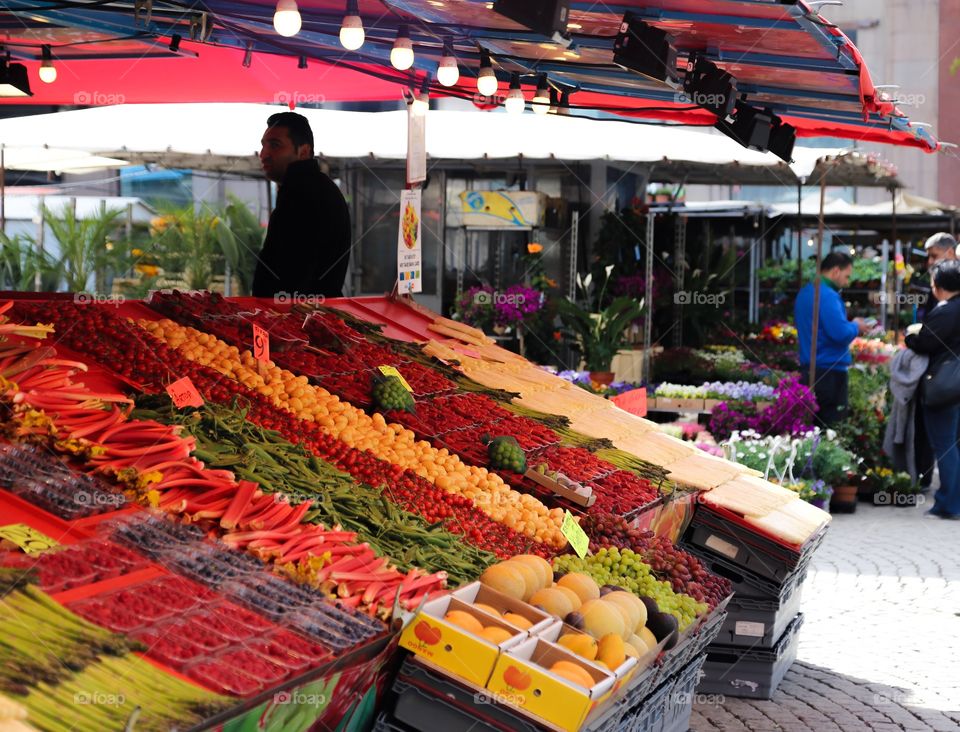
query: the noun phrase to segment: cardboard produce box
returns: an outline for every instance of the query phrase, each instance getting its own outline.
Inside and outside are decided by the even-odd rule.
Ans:
[[[606,702],[612,702],[612,693],[617,680],[615,675],[542,638],[532,637],[505,650],[498,659],[486,687],[495,696],[531,713],[566,732],[576,732],[596,709],[599,714]],[[548,670],[556,661],[565,661],[580,667],[595,682],[589,688]]]
[[[484,687],[501,652],[527,639],[529,632],[474,606],[475,602],[486,604],[498,610],[504,609],[526,618],[532,625],[530,631],[543,629],[553,623],[553,618],[527,604],[474,582],[449,595],[427,602],[401,633],[399,645],[424,658],[436,666],[451,674]],[[497,644],[444,619],[447,613],[456,610],[472,616],[484,627],[500,627],[511,633],[511,637]]]
[[[704,411],[704,399],[681,399],[661,397],[657,397],[656,402],[657,408],[661,410],[678,411]]]

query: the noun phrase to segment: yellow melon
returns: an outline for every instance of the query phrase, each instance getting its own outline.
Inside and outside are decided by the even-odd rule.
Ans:
[[[590,600],[597,600],[600,596],[599,585],[588,575],[581,573],[568,573],[559,579],[557,584],[562,587],[567,587],[577,594],[580,598],[583,604]]]
[[[566,648],[572,652],[588,660],[593,660],[597,657],[598,649],[598,644],[596,639],[586,634],[569,633],[558,638],[558,644]]]
[[[593,687],[595,683],[594,679],[585,669],[570,661],[561,660],[556,662],[551,666],[550,671],[572,682],[589,689]]]
[[[461,610],[453,610],[446,613],[444,620],[451,624],[473,633],[480,635],[485,627],[473,615]]]
[[[523,616],[515,613],[508,612],[503,615],[503,620],[508,623],[522,630],[527,630],[533,626],[533,624],[530,620]]]
[[[522,600],[526,590],[526,583],[524,575],[518,570],[516,566],[512,566],[507,563],[501,563],[487,568],[480,577],[480,583],[517,600]]]
[[[501,627],[492,625],[486,627],[481,631],[480,636],[494,644],[498,645],[513,637],[515,634]]]
[[[529,604],[541,607],[546,612],[559,618],[563,618],[573,611],[572,603],[566,595],[558,589],[546,588],[538,591],[529,598]]]
[[[644,627],[637,631],[636,635],[641,639],[642,639],[647,646],[648,650],[654,649],[658,644],[657,639],[649,628]]]
[[[625,652],[625,645],[621,635],[611,633],[604,636],[599,640],[598,647],[597,659],[612,670],[616,669],[624,663],[626,657]]]
[[[477,608],[477,609],[488,613],[496,617],[501,617],[501,612],[489,605],[482,603],[473,603],[473,607]]]
[[[649,652],[650,648],[642,637],[636,634],[632,634],[628,641],[629,645],[637,651],[640,657],[644,656]]]
[[[541,579],[540,584],[538,589],[549,587],[553,580],[553,571],[551,565],[543,558],[539,556],[530,554],[523,554],[512,557],[509,561],[514,562],[522,562],[539,573]]]
[[[540,589],[541,585],[541,576],[538,570],[523,562],[509,560],[501,564],[509,567],[520,574],[523,579],[525,587],[524,594],[520,599],[524,601],[528,601],[530,597]]]
[[[599,599],[585,601],[578,612],[583,618],[583,630],[598,639],[611,633],[622,636],[625,630],[625,624],[624,615],[617,605],[607,603]]]
[[[582,604],[582,602],[578,594],[568,587],[559,585],[555,585],[552,589],[556,589],[562,592],[566,595],[573,605],[573,611],[578,611]]]
[[[637,596],[632,593],[623,591],[615,591],[606,595],[601,598],[605,601],[614,603],[627,610],[629,615],[628,626],[630,631],[627,635],[632,635],[636,628],[645,624],[646,620],[646,608],[642,601]]]

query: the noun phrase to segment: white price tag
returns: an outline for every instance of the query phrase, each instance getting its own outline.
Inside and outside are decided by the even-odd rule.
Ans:
[[[765,635],[765,624],[755,622],[737,621],[735,625],[735,634],[739,636],[743,636],[761,638]]]
[[[711,535],[705,542],[706,547],[720,554],[732,559],[736,558],[739,550],[737,546],[727,541],[716,535]]]

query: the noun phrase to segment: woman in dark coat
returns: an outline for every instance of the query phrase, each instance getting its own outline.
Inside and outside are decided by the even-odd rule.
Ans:
[[[928,355],[930,360],[924,381],[948,361],[960,358],[960,260],[942,261],[932,272],[933,295],[939,302],[928,312],[919,331],[906,337],[906,345],[917,353]],[[934,506],[927,514],[949,519],[960,519],[960,449],[957,444],[960,433],[960,404],[940,405],[924,401],[924,417],[926,429],[937,463],[941,486],[936,494]]]

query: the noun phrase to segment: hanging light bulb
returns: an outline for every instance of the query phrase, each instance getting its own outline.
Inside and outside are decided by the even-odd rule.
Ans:
[[[525,99],[520,84],[519,74],[514,72],[512,76],[509,90],[504,102],[504,106],[507,112],[513,114],[519,114],[523,112],[525,107]]]
[[[302,23],[296,0],[278,0],[273,20],[275,30],[280,35],[286,37],[291,37],[295,35],[300,31]]]
[[[422,83],[419,92],[414,94],[413,100],[411,104],[411,110],[414,115],[419,116],[425,116],[429,109],[429,87],[430,75],[426,74]]]
[[[477,79],[477,90],[481,95],[489,97],[495,95],[498,89],[499,83],[493,69],[489,52],[481,48],[480,55],[481,59],[479,72]]]
[[[460,73],[457,60],[454,56],[453,49],[450,43],[445,42],[443,46],[443,52],[439,64],[437,74],[437,79],[440,84],[447,87],[455,85],[459,80]]]
[[[51,49],[49,45],[43,45],[41,50],[42,52],[42,59],[39,71],[39,78],[46,83],[53,83],[57,78],[57,70],[53,65]]]
[[[347,0],[346,11],[340,30],[339,37],[341,45],[347,50],[355,51],[362,47],[365,40],[365,35],[362,20],[359,14],[357,0]]]
[[[559,115],[569,116],[570,112],[570,106],[569,104],[571,91],[559,93],[559,101],[556,113]]]
[[[247,41],[246,48],[243,59],[242,64],[243,68],[249,68],[252,62],[253,46],[253,41]]]
[[[532,100],[531,106],[534,112],[539,115],[545,115],[549,112],[551,107],[550,90],[546,73],[539,74],[537,90]]]
[[[414,52],[407,25],[403,24],[399,26],[396,39],[390,54],[391,63],[396,69],[401,71],[409,69],[414,64]]]

